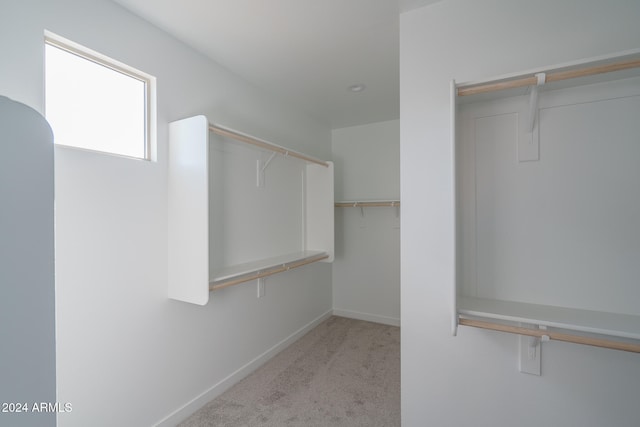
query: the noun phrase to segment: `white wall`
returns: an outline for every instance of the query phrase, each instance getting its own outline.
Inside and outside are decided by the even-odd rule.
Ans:
[[[475,426],[636,426],[640,417],[637,397],[640,393],[640,372],[636,354],[561,343],[548,343],[542,351],[542,377],[520,374],[517,369],[517,338],[510,335],[461,327],[456,338],[450,335],[450,311],[454,273],[453,157],[450,143],[449,80],[469,81],[637,48],[640,37],[640,3],[634,0],[602,1],[449,0],[403,14],[401,18],[401,132],[402,264],[402,425]]]
[[[400,124],[399,119],[332,130],[332,154],[335,167],[335,195],[336,201],[347,200],[398,200],[400,191],[399,130]]]
[[[330,128],[281,103],[148,24],[107,0],[29,0],[21,2],[3,2],[0,17],[0,92],[43,111],[43,33],[46,29],[157,77],[158,93],[158,162],[144,162],[60,147],[55,150],[56,236],[57,381],[59,401],[73,403],[73,412],[58,415],[59,426],[143,426],[155,424],[187,404],[183,411],[165,422],[170,425],[202,404],[239,376],[250,362],[331,310],[331,265],[313,265],[269,279],[266,297],[257,300],[254,285],[238,286],[216,293],[208,305],[201,307],[167,299],[167,204],[166,181],[168,122],[196,114],[206,114],[214,121],[324,159],[330,159]]]
[[[400,232],[399,210],[393,207],[365,208],[363,217],[360,208],[335,208],[336,257],[333,267],[333,304],[334,314],[395,325],[400,324]],[[332,135],[332,154],[335,165],[335,201],[399,200],[400,185],[399,138],[399,120],[388,121],[333,130]]]

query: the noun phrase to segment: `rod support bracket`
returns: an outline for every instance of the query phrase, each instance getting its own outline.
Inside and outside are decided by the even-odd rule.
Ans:
[[[538,88],[546,83],[546,73],[536,73],[535,76],[537,80],[537,84],[531,87],[529,103],[529,132],[533,133],[534,128],[536,120],[538,109]]]
[[[256,185],[260,188],[264,187],[265,177],[265,172],[267,168],[276,155],[277,153],[274,151],[266,161],[261,160],[257,160],[256,168],[257,178]]]

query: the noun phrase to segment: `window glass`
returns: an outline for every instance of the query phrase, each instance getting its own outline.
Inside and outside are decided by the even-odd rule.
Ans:
[[[52,127],[56,144],[144,159],[149,159],[149,131],[148,103],[149,80],[141,75],[136,75],[116,64],[110,64],[102,58],[97,58],[89,53],[85,55],[75,45],[73,48],[47,38],[45,46],[45,105],[46,117]]]

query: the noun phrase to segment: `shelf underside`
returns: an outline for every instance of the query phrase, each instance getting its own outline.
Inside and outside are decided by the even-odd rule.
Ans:
[[[640,316],[553,306],[498,300],[467,297],[458,297],[458,314],[463,317],[467,316],[538,325],[588,333],[599,334],[607,336],[640,340]]]
[[[213,271],[213,275],[210,279],[210,288],[217,288],[222,287],[233,282],[237,282],[253,280],[253,277],[257,275],[265,276],[273,274],[325,259],[329,257],[328,252],[320,251],[306,250],[244,263],[220,268]]]

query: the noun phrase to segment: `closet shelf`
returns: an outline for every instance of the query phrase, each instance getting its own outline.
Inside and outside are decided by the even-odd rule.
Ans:
[[[500,300],[466,297],[458,296],[458,313],[460,320],[460,324],[466,324],[464,320],[478,318],[530,324],[578,332],[603,335],[611,337],[640,340],[640,316],[588,310]],[[469,324],[469,326],[483,327],[487,329],[501,330],[486,324]],[[629,351],[640,352],[640,344],[631,344],[634,349]],[[507,332],[522,333],[513,331],[503,330]],[[588,343],[575,340],[573,342]]]
[[[520,340],[520,349],[530,348],[519,353],[521,372],[540,373],[540,356],[531,350],[543,341],[554,340],[640,353],[640,313],[628,304],[637,298],[637,266],[630,262],[617,263],[618,251],[609,248],[623,248],[626,254],[638,249],[636,235],[627,235],[634,225],[632,217],[624,215],[629,206],[638,207],[639,200],[620,191],[613,195],[610,189],[632,180],[638,168],[626,159],[637,158],[637,146],[632,144],[637,133],[637,124],[632,115],[640,99],[640,49],[617,54],[470,83],[450,83],[451,144],[453,155],[456,227],[454,241],[456,261],[452,291],[452,334],[456,335],[459,325],[535,337],[541,340]],[[591,212],[599,223],[611,225],[592,234],[592,220],[573,221],[577,212]],[[557,296],[576,293],[576,308],[567,307]],[[570,177],[573,186],[559,188],[549,177]],[[616,171],[596,177],[589,171],[600,166]],[[533,281],[529,275],[554,280],[554,285]],[[603,163],[601,153],[606,150],[617,155]],[[560,256],[573,251],[579,255],[565,262]],[[544,256],[534,260],[531,254],[547,250]],[[603,148],[599,135],[610,135]],[[537,295],[545,300],[530,300],[527,295]],[[563,193],[581,194],[568,200]],[[475,297],[488,294],[496,299]],[[544,145],[545,159],[539,156]],[[580,159],[571,155],[579,150]],[[618,273],[613,280],[602,280]],[[578,275],[573,270],[585,267]],[[538,100],[538,90],[545,94]],[[583,289],[600,291],[582,293]],[[562,236],[555,232],[562,227]]]
[[[325,167],[329,167],[329,163],[307,155],[297,152],[267,141],[217,124],[209,124],[208,127],[210,131],[219,135],[233,139],[264,149],[287,156],[294,157],[307,162],[317,164]]]
[[[632,58],[613,63],[607,62],[584,67],[577,67],[557,70],[553,70],[546,75],[546,82],[554,82],[575,79],[626,70],[636,69],[640,68],[640,59],[636,58]],[[496,91],[532,86],[537,85],[537,77],[533,75],[499,81],[495,81],[478,84],[470,84],[458,85],[457,90],[457,96],[467,96],[481,94]]]
[[[211,291],[285,271],[314,262],[332,262],[334,258],[334,222],[333,163],[319,160],[231,129],[212,124],[206,116],[200,115],[172,122],[169,126],[168,191],[168,297],[175,300],[201,305],[208,304]],[[284,176],[278,181],[295,180],[296,191],[290,194],[282,192],[266,203],[252,192],[243,192],[241,201],[226,199],[220,183],[238,179],[246,185],[249,181],[240,176],[241,170],[223,167],[225,152],[215,147],[229,142],[225,138],[232,138],[259,148],[303,160],[305,164],[283,169]],[[213,267],[224,264],[216,257],[228,249],[227,239],[234,240],[234,246],[241,250],[235,255],[245,260],[252,258],[242,248],[255,244],[254,239],[267,251],[263,260],[217,268]],[[300,227],[293,226],[283,229],[290,244],[283,250],[270,249],[266,243],[275,236],[268,224],[280,222],[279,215],[288,214],[287,209],[295,209],[294,214],[300,214]],[[252,215],[260,215],[262,232],[249,239],[238,231],[241,223],[252,220]],[[243,220],[232,221],[216,208],[225,203],[234,212],[242,212]],[[234,160],[241,165],[253,164],[261,153],[248,151]],[[212,143],[214,133],[225,136]],[[253,209],[244,209],[246,201]]]
[[[378,200],[380,201],[343,201],[335,202],[335,207],[346,207],[344,208],[353,207],[400,207],[400,201]]]
[[[212,279],[209,286],[211,291],[272,275],[315,262],[327,259],[330,255],[326,252],[320,251],[305,250],[288,254],[267,258],[246,263],[229,266],[216,269],[212,272]]]

